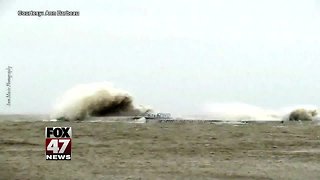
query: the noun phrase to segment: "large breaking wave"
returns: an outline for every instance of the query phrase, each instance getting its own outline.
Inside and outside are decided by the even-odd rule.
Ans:
[[[83,120],[88,117],[95,116],[129,116],[140,115],[145,113],[151,111],[151,109],[147,107],[140,105],[138,106],[134,104],[133,99],[129,92],[121,89],[115,88],[111,83],[103,82],[104,83],[99,83],[81,84],[76,86],[65,92],[63,96],[58,99],[54,106],[54,110],[50,118],[68,120]]]

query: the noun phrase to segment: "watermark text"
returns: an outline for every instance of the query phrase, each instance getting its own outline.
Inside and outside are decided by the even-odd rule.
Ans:
[[[6,69],[7,73],[7,77],[6,88],[7,89],[6,94],[7,101],[6,105],[9,106],[11,106],[11,93],[12,79],[13,75],[12,77],[13,68],[12,66],[8,66]]]

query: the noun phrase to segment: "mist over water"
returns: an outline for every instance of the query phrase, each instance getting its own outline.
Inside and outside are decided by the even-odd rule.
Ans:
[[[310,114],[310,118],[313,120],[318,120],[319,110],[317,106],[311,105],[298,105],[276,109],[270,109],[239,102],[233,102],[231,103],[210,103],[205,105],[199,117],[206,119],[213,119],[231,121],[251,120],[254,121],[276,121],[289,120],[290,114],[297,110],[298,116],[301,114],[308,113],[314,111],[318,114],[313,115]]]
[[[243,103],[211,103],[206,105],[205,104],[203,111],[203,115],[207,118],[209,118],[221,120],[232,120],[236,121],[243,120],[280,120],[281,118],[279,114],[275,111],[270,109],[264,109],[260,107],[255,106]]]

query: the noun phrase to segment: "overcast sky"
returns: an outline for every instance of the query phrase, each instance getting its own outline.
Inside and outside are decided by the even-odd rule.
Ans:
[[[196,0],[165,0],[153,1],[149,0],[87,1],[73,0],[65,1],[61,0],[51,1],[22,0],[6,1],[1,0],[0,5],[0,36],[1,98],[0,113],[49,113],[55,99],[65,91],[76,84],[105,81],[113,82],[115,86],[127,90],[133,94],[137,103],[150,105],[161,111],[177,113],[195,113],[205,104],[211,102],[241,102],[266,107],[274,108],[299,104],[320,105],[320,0],[314,0]],[[18,10],[59,10],[80,11],[80,17],[24,17],[16,15]],[[13,66],[12,93],[12,106],[6,106],[6,87],[7,75],[5,69],[8,65]]]

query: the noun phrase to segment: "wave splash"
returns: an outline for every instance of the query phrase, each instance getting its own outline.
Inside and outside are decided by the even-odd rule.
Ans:
[[[102,83],[98,83],[82,84],[76,86],[65,92],[63,96],[58,99],[54,106],[54,110],[50,118],[66,120],[74,121],[72,120],[83,120],[89,117],[114,116],[131,116],[140,115],[153,110],[145,106],[140,105],[138,106],[133,103],[133,98],[130,93],[121,89],[115,88],[112,84],[107,82]]]

